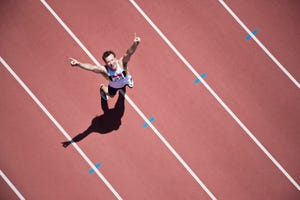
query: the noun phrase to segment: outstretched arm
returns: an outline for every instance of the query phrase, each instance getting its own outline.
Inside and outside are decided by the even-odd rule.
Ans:
[[[83,69],[95,72],[96,73],[106,74],[106,70],[104,66],[98,66],[87,63],[84,63],[80,62],[77,60],[73,58],[69,58],[70,60],[71,65],[73,66],[77,66]]]
[[[122,61],[124,65],[125,66],[126,66],[130,59],[130,58],[133,54],[137,48],[137,47],[139,44],[141,40],[141,38],[136,36],[136,33],[135,36],[133,43],[130,48],[126,51],[126,53],[123,58]]]

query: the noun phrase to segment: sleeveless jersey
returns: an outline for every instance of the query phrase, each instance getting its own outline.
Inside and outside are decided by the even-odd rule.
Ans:
[[[120,66],[118,62],[116,71],[111,70],[109,67],[106,67],[108,74],[109,86],[110,86],[114,88],[123,88],[124,86],[129,84],[131,79],[131,75],[129,74],[127,70],[123,70]]]

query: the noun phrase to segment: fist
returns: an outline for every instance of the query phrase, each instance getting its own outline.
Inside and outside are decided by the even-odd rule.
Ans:
[[[141,39],[141,38],[136,36],[136,32],[135,34],[134,41],[136,43],[140,43]]]

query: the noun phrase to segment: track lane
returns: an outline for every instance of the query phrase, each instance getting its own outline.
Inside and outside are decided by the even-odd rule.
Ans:
[[[225,13],[221,11],[221,7],[215,2],[205,2],[201,3],[191,2],[180,5],[171,1],[165,1],[166,7],[151,2],[138,1],[146,11],[150,12],[153,19],[166,33],[177,48],[186,54],[186,58],[195,66],[199,63],[199,55],[205,55],[201,59],[205,66],[199,68],[206,71],[208,75],[212,74],[211,81],[211,85],[221,97],[237,115],[250,129],[267,148],[273,152],[276,158],[279,157],[285,168],[298,180],[299,175],[297,157],[299,137],[297,133],[299,129],[297,114],[300,108],[297,103],[299,98],[298,90],[291,85],[285,77],[280,74],[278,69],[274,68],[273,63],[268,60],[255,44],[247,43],[239,26]],[[184,14],[183,10],[190,10],[191,17]],[[213,12],[208,9],[201,8],[209,8],[220,9],[218,12]],[[174,13],[168,11],[177,9],[183,12]],[[233,53],[228,54],[229,50]],[[184,35],[183,39],[179,39]]]
[[[147,76],[143,76],[141,75],[140,78],[137,76],[135,76],[138,81],[138,82],[142,82],[145,83],[143,87],[142,88],[136,85],[134,92],[132,94],[134,98],[138,105],[142,105],[144,106],[141,106],[146,113],[154,113],[155,111],[156,110],[157,115],[160,116],[162,111],[168,113],[163,118],[162,116],[162,120],[166,121],[166,119],[170,119],[170,115],[174,114],[175,118],[177,117],[184,120],[179,121],[178,126],[175,127],[177,128],[181,125],[179,124],[184,124],[188,127],[185,132],[189,132],[190,129],[191,131],[191,122],[190,125],[187,121],[189,120],[185,120],[183,119],[186,115],[180,117],[179,114],[183,114],[181,113],[176,111],[172,112],[169,111],[175,108],[173,107],[179,107],[181,105],[190,105],[187,103],[185,104],[186,101],[181,101],[182,104],[174,104],[173,100],[175,95],[176,95],[174,91],[172,94],[172,90],[174,90],[174,88],[178,88],[179,91],[183,91],[181,96],[185,97],[187,96],[184,90],[179,90],[182,88],[180,79],[176,80],[172,79],[172,78],[176,77],[176,73],[171,72],[167,74],[167,76],[163,78],[159,78],[154,76],[155,74],[159,74],[160,71],[162,71],[161,65],[157,66],[157,62],[145,58],[146,61],[147,59],[147,63],[139,61],[133,61],[141,66],[150,66],[142,69],[146,71],[143,71],[138,73],[143,74],[147,74]],[[72,7],[68,7],[68,8],[65,7],[61,4],[56,5],[56,2],[50,4],[55,7],[55,10],[58,10],[58,13],[63,16],[63,17],[78,34],[80,38],[84,38],[85,41],[91,41],[89,42],[84,42],[88,44],[87,45],[87,46],[91,46],[92,52],[96,53],[99,51],[97,47],[98,46],[93,47],[93,43],[97,42],[99,40],[105,47],[105,45],[109,46],[107,41],[105,41],[105,37],[109,38],[109,37],[105,35],[101,35],[101,40],[98,39],[100,32],[101,26],[95,26],[96,22],[94,21],[100,21],[98,20],[102,18],[100,14],[98,15],[101,17],[96,17],[96,13],[95,11],[97,7],[91,8],[91,6],[85,5],[84,8],[85,9],[89,11],[85,13],[93,13],[93,14],[96,18],[96,20],[91,19],[90,18],[89,23],[76,23],[76,19],[75,21],[74,18],[77,18],[86,21],[89,16],[79,15],[81,16],[73,16],[72,14],[72,10],[77,10],[79,5],[80,4],[72,4]],[[172,54],[173,53],[167,52],[163,56],[158,53],[151,51],[144,51],[143,53],[147,54],[148,56],[150,55],[154,58],[158,60],[164,60],[164,59],[168,61],[163,63],[166,67],[167,65],[171,66],[175,66],[178,65],[178,59],[177,61],[175,57],[175,61],[170,58],[174,58]],[[284,193],[280,192],[285,190],[291,192],[292,189],[288,187],[282,187],[283,185],[287,185],[288,183],[284,179],[282,185],[281,184],[276,186],[269,186],[273,193],[274,190],[275,192],[274,197],[280,198],[280,194],[284,196]],[[174,129],[168,124],[164,123],[159,126],[162,133],[170,133],[170,132],[174,134]],[[158,106],[155,110],[152,106],[151,109],[145,107],[143,102],[145,99],[140,97],[144,97],[142,96],[147,96],[149,102],[155,102],[155,106]],[[162,85],[160,84],[159,83],[163,83],[166,81],[161,79],[168,79],[174,81],[174,85],[172,85],[172,87],[165,84],[166,88],[165,89],[167,90],[163,91],[158,89]],[[145,34],[143,37],[147,38],[142,41],[147,43],[147,40],[149,37],[148,44],[145,45],[158,44],[155,42],[158,42],[157,37],[153,36],[154,37],[150,37]],[[142,23],[135,19],[133,20],[131,19],[132,24],[128,24],[125,28],[124,30],[129,30],[134,28],[137,24],[141,24]],[[166,101],[169,100],[170,104],[168,108],[168,104],[167,107],[165,101],[163,102],[158,102],[157,100],[157,96],[161,97],[162,96],[166,96],[168,97]],[[126,17],[124,15],[124,19],[120,20],[120,19],[115,22],[111,22],[113,23],[108,25],[112,27],[113,27],[113,24],[122,24],[122,22],[131,21]],[[239,181],[237,181],[235,186],[242,190],[248,189],[250,188],[246,186],[250,183],[246,183],[245,187],[241,186]],[[258,196],[262,193],[266,194],[265,191],[260,191],[258,192],[254,190],[260,186],[254,186],[250,184],[252,186],[254,187],[249,194],[252,192],[257,194]],[[111,38],[117,38],[118,34],[118,31],[109,31]],[[181,79],[185,80],[189,80],[190,79],[185,77],[190,77],[190,76],[188,72],[184,73],[181,74]],[[233,195],[233,193],[232,188],[228,187],[229,188],[224,188],[225,193]],[[248,181],[252,178],[256,179],[251,175],[251,169],[249,169],[249,174],[242,178],[248,178]],[[119,45],[124,46],[125,49],[126,47],[126,42],[124,42],[122,37],[121,37]],[[234,128],[230,127],[228,131],[230,132],[234,130],[233,132],[241,132],[236,130],[239,128]],[[226,163],[229,171],[228,175],[232,173],[230,167],[232,167],[230,163]],[[262,153],[260,152],[256,152],[255,155],[258,154],[260,158],[260,159],[264,160],[265,159],[263,155],[259,155]],[[112,14],[119,13],[117,12],[125,13],[119,10],[121,9],[115,9]],[[264,163],[269,163],[265,165],[271,167],[272,166],[271,169],[273,167],[268,160],[265,160]],[[155,48],[158,49],[162,49],[163,45],[156,45]],[[142,25],[147,28],[141,33],[145,32],[150,33],[148,28],[143,24]],[[271,170],[267,176],[272,176],[271,174],[275,173],[276,175],[276,172]],[[108,40],[113,44],[111,45],[119,46],[115,44],[115,40]],[[89,37],[85,34],[85,30],[90,30],[89,34],[87,34],[91,37]],[[143,50],[140,50],[136,53],[140,56]],[[134,73],[137,73],[137,69],[130,70]],[[258,177],[259,181],[256,182],[258,182],[262,181],[263,177]],[[176,130],[176,137],[178,134],[179,130]],[[235,152],[235,148],[233,146],[232,152]],[[249,153],[249,158],[253,156],[253,153],[250,157],[251,151]],[[166,95],[165,91],[170,91]],[[75,22],[71,23],[73,18]],[[171,56],[170,57],[166,56],[165,57],[166,54]],[[206,101],[210,102],[208,101],[213,101],[213,99],[209,100]],[[109,15],[105,17],[109,19]],[[278,179],[280,179],[281,180],[285,178],[284,177]],[[277,189],[281,188],[281,191],[277,190]],[[158,83],[157,83],[152,80],[156,80]],[[274,181],[275,180],[279,177],[275,177]],[[224,181],[224,179],[223,178],[220,182]],[[104,11],[106,15],[109,14]],[[151,96],[150,94],[157,94]],[[227,119],[225,123],[227,126]],[[229,125],[234,127],[236,125]],[[172,139],[171,141],[175,143],[176,143]],[[196,150],[196,145],[194,142],[195,148]],[[177,123],[172,123],[172,125],[176,124]],[[192,132],[195,131],[194,127]],[[198,130],[202,130],[200,127]],[[225,163],[225,160],[221,161]],[[258,164],[257,169],[258,170],[259,169]],[[163,107],[165,111],[162,110]],[[200,120],[198,118],[198,121],[202,121]],[[160,127],[165,127],[164,129]],[[209,145],[213,144],[211,140],[211,144]],[[245,165],[245,169],[246,167],[248,165]],[[280,191],[278,192],[276,194],[276,191]],[[290,193],[295,195],[295,193]],[[178,121],[175,120],[175,122],[178,122]],[[107,10],[111,10],[113,9],[109,9]],[[177,95],[178,97],[178,93],[177,91]],[[196,123],[198,122],[192,121]],[[248,140],[247,138],[244,140]],[[175,145],[177,148],[177,144]],[[212,172],[209,174],[213,174]],[[214,132],[215,130],[211,131]],[[186,148],[186,144],[185,147],[183,148]],[[222,121],[224,121],[223,118]],[[181,132],[184,133],[184,131]],[[170,136],[167,137],[170,138]],[[213,140],[213,138],[210,139]],[[265,168],[268,169],[268,167]],[[196,102],[195,105],[197,104]],[[157,111],[159,110],[160,112]],[[229,118],[228,121],[230,120]],[[221,131],[220,129],[219,132]],[[178,139],[177,142],[178,144]],[[236,158],[239,159],[241,158]],[[239,162],[238,160],[237,163]]]
[[[300,5],[298,1],[278,1],[280,0],[272,1],[234,1],[226,0],[226,2],[231,8],[247,25],[253,29],[258,29],[259,33],[256,35],[265,45],[278,59],[290,72],[299,83],[300,77],[300,71],[298,67],[300,61],[299,57],[300,49],[298,43],[300,31],[297,24],[300,19],[300,16],[298,12]]]
[[[18,24],[18,31],[9,29],[3,32],[3,37],[7,39],[3,43],[7,48],[1,49],[1,53],[16,71],[32,90],[44,103],[48,109],[73,137],[87,128],[96,115],[102,115],[98,91],[99,76],[70,68],[67,58],[72,54],[87,59],[73,41],[68,39],[65,32],[45,10],[40,3],[27,5],[25,1],[23,6],[19,4],[22,8],[21,17],[7,18],[8,25],[16,24],[19,20],[27,23]],[[124,198],[133,199],[149,198],[164,199],[186,198],[193,199],[198,198],[209,199],[206,193],[200,189],[187,173],[170,154],[156,137],[151,134],[147,134],[148,130],[142,129],[143,120],[134,117],[134,111],[129,109],[125,104],[126,113],[122,120],[126,122],[117,131],[104,135],[92,134],[80,141],[80,145],[95,163],[100,159],[102,164],[101,170],[113,183]],[[68,155],[73,148],[63,149],[59,143],[63,141],[62,137],[55,137],[55,144],[49,144],[48,149],[53,145]],[[99,191],[99,184],[85,185],[90,188],[89,195],[97,194],[106,196],[104,192]],[[12,55],[12,44],[19,44]],[[114,105],[114,100],[109,102],[110,107]],[[83,171],[84,175],[89,178],[87,171]],[[78,171],[82,168],[73,167]],[[32,51],[27,51],[29,46]],[[85,162],[80,164],[86,166]],[[14,10],[18,14],[18,9]],[[26,40],[22,36],[26,35]],[[95,86],[92,89],[91,84]],[[77,164],[78,160],[73,162]]]
[[[14,79],[5,68],[1,65],[1,89],[2,93],[1,104],[1,124],[2,129],[1,154],[1,169],[9,174],[14,184],[26,199],[46,199],[93,198],[97,197],[100,198],[104,196],[113,199],[112,195],[102,182],[95,177],[91,177],[87,175],[88,167],[77,154],[73,149],[67,152],[59,145],[59,141],[64,139],[57,129]],[[97,190],[89,186],[91,185],[98,185]],[[99,194],[92,194],[96,191]],[[101,191],[101,196],[98,191]]]
[[[0,198],[3,199],[19,200],[20,199],[4,179],[1,176],[0,185]],[[7,176],[6,173],[5,176]],[[11,180],[10,181],[11,183]]]

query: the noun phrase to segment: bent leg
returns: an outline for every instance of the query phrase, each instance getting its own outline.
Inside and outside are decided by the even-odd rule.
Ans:
[[[108,100],[108,96],[111,96],[108,94],[108,90],[107,86],[106,86],[103,84],[101,84],[100,87],[100,95],[102,99],[107,100]]]

